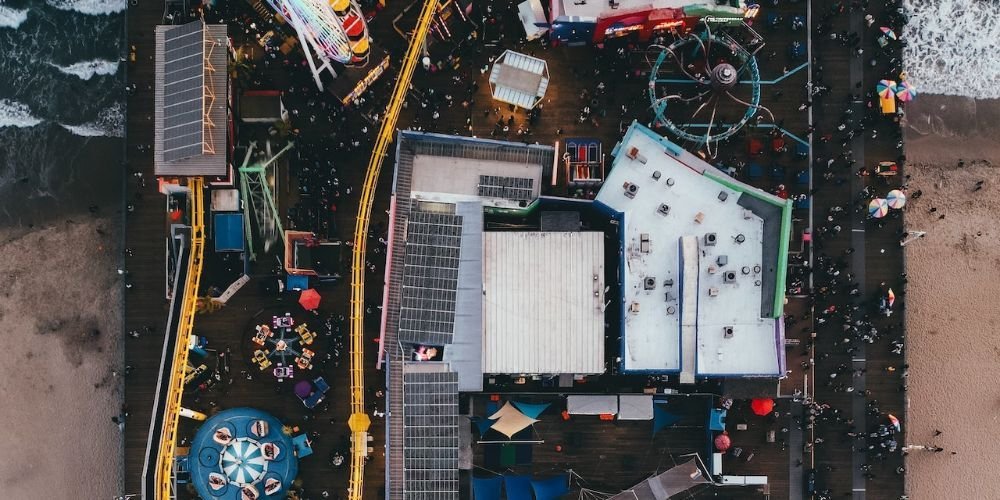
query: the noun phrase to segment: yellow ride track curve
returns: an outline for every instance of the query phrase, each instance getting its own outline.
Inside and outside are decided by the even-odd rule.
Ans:
[[[350,312],[351,328],[350,345],[351,401],[352,413],[348,422],[352,435],[352,454],[350,467],[349,500],[362,500],[364,471],[367,454],[367,433],[370,423],[364,403],[364,342],[366,247],[371,214],[380,170],[396,131],[396,124],[429,28],[430,22],[438,7],[438,0],[426,0],[420,14],[381,125],[368,165],[360,199],[354,234],[352,265]]]
[[[188,185],[190,192],[190,221],[191,229],[189,262],[173,354],[173,360],[164,412],[163,425],[160,437],[155,474],[156,488],[156,500],[168,500],[176,496],[173,490],[172,469],[176,452],[177,432],[182,401],[185,370],[188,364],[189,342],[192,333],[197,304],[197,297],[202,269],[204,244],[204,218],[203,179],[199,177],[188,178]]]

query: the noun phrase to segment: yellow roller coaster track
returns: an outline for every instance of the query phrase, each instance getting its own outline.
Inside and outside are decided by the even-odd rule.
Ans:
[[[188,178],[191,205],[190,216],[191,232],[189,262],[173,354],[173,361],[166,401],[156,466],[156,500],[168,500],[176,497],[173,487],[172,469],[175,456],[177,440],[177,432],[182,401],[185,369],[188,363],[189,347],[189,340],[192,333],[203,261],[204,231],[203,180],[199,177]]]
[[[351,333],[350,342],[351,402],[352,414],[348,422],[353,438],[349,492],[349,500],[362,500],[364,469],[367,454],[367,433],[370,423],[364,403],[364,343],[366,248],[371,213],[381,166],[387,154],[389,146],[395,137],[396,124],[427,34],[431,20],[438,7],[438,0],[426,0],[420,14],[381,125],[369,162],[361,195],[355,229],[352,260],[351,297]]]

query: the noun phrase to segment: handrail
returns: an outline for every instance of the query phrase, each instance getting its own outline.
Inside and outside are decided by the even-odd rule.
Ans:
[[[173,464],[175,457],[180,411],[182,401],[185,370],[188,363],[189,347],[189,340],[192,334],[203,261],[204,239],[204,217],[203,178],[191,176],[188,180],[190,203],[190,254],[180,318],[178,324],[167,396],[156,466],[156,500],[168,500],[176,497],[173,488]]]
[[[351,383],[351,403],[352,413],[349,423],[353,439],[348,499],[353,500],[362,500],[364,469],[367,456],[367,431],[370,424],[364,402],[364,342],[366,251],[370,217],[380,170],[390,144],[394,139],[397,120],[411,82],[413,73],[422,51],[432,18],[438,7],[438,0],[426,0],[421,11],[381,125],[370,159],[361,193],[356,222],[352,255],[350,363]]]

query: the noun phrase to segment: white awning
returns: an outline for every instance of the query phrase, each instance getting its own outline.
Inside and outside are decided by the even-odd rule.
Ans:
[[[652,395],[619,395],[619,409],[618,420],[653,420],[653,400]]]
[[[572,395],[567,397],[567,410],[569,414],[582,415],[618,414],[619,410],[618,403],[618,396],[614,395]]]

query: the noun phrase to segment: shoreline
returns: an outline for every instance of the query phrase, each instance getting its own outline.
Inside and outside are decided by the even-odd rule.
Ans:
[[[923,196],[908,203],[905,218],[907,231],[927,231],[926,236],[906,246],[904,261],[908,275],[905,321],[909,383],[907,406],[907,444],[943,447],[942,454],[915,450],[906,457],[906,490],[917,498],[983,498],[1000,489],[1000,480],[985,480],[1000,461],[989,453],[989,443],[980,439],[982,431],[995,419],[996,397],[972,381],[1000,378],[1000,342],[989,333],[1000,320],[1000,313],[988,303],[1000,288],[994,277],[1000,270],[1000,231],[994,219],[1000,205],[995,196],[1000,190],[1000,143],[995,139],[1000,131],[1000,99],[978,100],[955,96],[921,95],[907,107],[908,122],[904,126],[910,194],[922,190]],[[975,185],[982,180],[984,187],[977,191]]]

